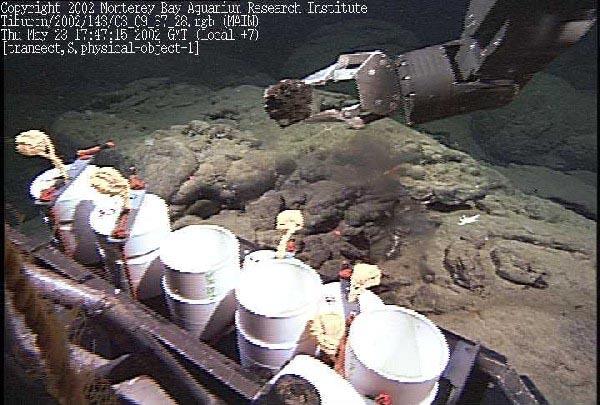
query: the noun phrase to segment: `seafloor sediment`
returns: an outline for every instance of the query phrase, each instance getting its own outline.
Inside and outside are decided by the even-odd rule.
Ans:
[[[386,302],[407,306],[424,313],[443,326],[480,342],[506,355],[519,372],[529,375],[551,402],[596,403],[596,223],[556,203],[517,190],[506,177],[463,153],[440,144],[432,136],[415,131],[391,119],[380,120],[359,131],[346,129],[343,124],[298,124],[281,130],[262,110],[262,88],[242,86],[213,91],[203,87],[173,83],[166,79],[146,79],[132,83],[124,89],[97,97],[85,110],[63,114],[53,125],[51,136],[70,145],[87,146],[110,138],[117,141],[119,152],[138,168],[150,191],[169,201],[174,228],[194,223],[213,223],[223,225],[245,238],[273,247],[279,235],[274,229],[276,214],[283,209],[302,209],[307,227],[299,236],[299,257],[334,278],[342,258],[376,261],[384,271],[383,284],[378,291]],[[347,96],[320,93],[317,102],[328,106],[347,103]],[[475,222],[459,225],[461,216],[474,217]]]

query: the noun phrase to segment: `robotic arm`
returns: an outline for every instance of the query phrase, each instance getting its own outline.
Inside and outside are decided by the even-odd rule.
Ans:
[[[268,88],[265,93],[265,109],[282,127],[298,122],[343,121],[353,128],[362,128],[366,124],[394,113],[402,107],[408,125],[426,122],[478,110],[499,107],[512,101],[535,73],[541,70],[561,52],[581,38],[596,21],[596,2],[592,0],[471,0],[465,19],[463,32],[460,38],[443,44],[423,48],[392,57],[378,51],[339,55],[337,62],[300,80],[284,80]],[[355,80],[361,103],[338,110],[329,110],[313,114],[310,109],[312,98],[312,87],[344,80]]]

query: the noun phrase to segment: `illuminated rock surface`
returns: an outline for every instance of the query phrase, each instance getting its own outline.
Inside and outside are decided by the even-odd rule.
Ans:
[[[147,91],[134,82],[126,96],[112,105],[106,95],[91,113],[67,113],[54,123],[55,134],[79,134],[87,139],[99,133],[123,134],[118,150],[136,165],[152,191],[169,200],[175,228],[194,223],[211,223],[225,226],[245,238],[275,247],[280,236],[274,229],[275,216],[283,209],[303,209],[307,227],[298,235],[299,257],[334,278],[343,258],[377,260],[384,274],[379,292],[387,303],[397,303],[428,314],[439,324],[506,354],[518,371],[530,375],[551,402],[566,398],[588,404],[595,389],[596,308],[595,291],[596,223],[556,203],[516,189],[504,175],[464,153],[441,144],[431,136],[416,131],[390,119],[381,120],[360,131],[348,130],[341,124],[300,124],[281,129],[266,117],[261,102],[263,89],[249,85],[212,91],[199,87],[161,83]],[[344,103],[343,95],[319,94],[321,104]],[[481,215],[475,223],[459,225],[460,217]]]

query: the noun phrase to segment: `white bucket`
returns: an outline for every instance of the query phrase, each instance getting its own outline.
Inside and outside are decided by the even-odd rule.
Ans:
[[[185,273],[176,271],[164,265],[166,281],[173,292],[188,299],[213,299],[224,294],[234,288],[240,273],[239,265],[228,264],[219,269],[208,272],[198,273]]]
[[[90,215],[96,205],[106,198],[89,185],[90,174],[95,170],[95,166],[88,165],[84,170],[62,194],[55,202],[53,208],[54,218],[59,224],[58,233],[66,253],[81,263],[87,265],[96,264],[102,260],[97,250],[95,237],[89,223]],[[30,193],[35,199],[39,198],[43,190],[53,186],[55,177],[59,175],[58,169],[54,168],[39,175],[30,185]]]
[[[440,383],[436,382],[433,388],[425,399],[418,404],[419,405],[431,405],[434,401],[437,395],[439,388],[439,384]]]
[[[96,191],[90,184],[89,180],[92,173],[96,170],[96,166],[88,165],[69,187],[63,192],[54,205],[55,220],[62,222],[72,221],[75,215],[75,211],[80,202],[85,200],[94,201],[105,197]],[[54,168],[44,172],[34,179],[30,186],[30,193],[33,198],[39,199],[42,191],[54,185],[55,179],[60,173],[58,169]],[[67,170],[71,165],[66,165]]]
[[[230,231],[222,227],[211,225],[191,225],[170,233],[160,246],[160,258],[165,267],[165,275],[169,288],[174,292],[183,297],[195,300],[212,299],[216,296],[220,296],[234,287],[240,273],[239,254],[239,243],[235,235]]]
[[[240,324],[249,335],[261,341],[271,343],[281,343],[296,342],[305,331],[308,321],[312,319],[315,314],[321,294],[322,285],[319,275],[309,266],[296,259],[272,259],[246,269],[241,274],[236,293],[238,304]]]
[[[312,357],[304,355],[298,355],[291,360],[278,374],[271,379],[270,384],[274,384],[282,375],[293,375],[301,377],[313,385],[318,392],[321,405],[365,405],[365,401],[361,395],[357,393],[353,386],[330,367],[318,360]]]
[[[237,340],[240,357],[240,363],[245,367],[252,365],[262,365],[266,366],[270,369],[279,368],[297,354],[301,354],[316,355],[317,345],[315,339],[308,335],[304,335],[299,342],[277,343],[277,344],[265,342],[250,336],[239,322],[239,313],[236,312],[235,322],[236,321]]]
[[[243,368],[252,368],[250,367],[269,370],[272,374],[274,374],[281,369],[281,367],[277,367],[269,366],[262,364],[259,363],[246,356],[242,357],[244,358],[240,357],[240,364],[241,364]]]
[[[145,299],[162,295],[161,283],[161,279],[163,271],[162,264],[159,258],[158,250],[139,257],[127,259],[127,265],[133,286],[137,290],[137,299]]]
[[[232,290],[217,299],[209,300],[192,300],[184,298],[174,293],[170,290],[163,277],[162,282],[162,286],[165,293],[166,301],[172,318],[178,325],[187,330],[196,337],[206,340],[210,339],[232,324],[235,311],[235,298]]]
[[[243,268],[246,269],[261,262],[265,260],[276,259],[276,252],[272,250],[258,250],[253,252],[252,252],[245,256],[243,264]]]
[[[134,257],[144,255],[157,249],[170,232],[170,224],[167,205],[161,197],[146,192],[141,206],[138,211],[124,248],[125,257]],[[120,198],[113,197],[104,199],[98,202],[90,217],[91,228],[98,234],[98,242],[102,248],[106,249],[106,238],[110,237],[116,225],[122,209],[122,202]],[[132,191],[132,200],[138,195]]]
[[[449,349],[443,334],[430,320],[414,311],[401,307],[386,305],[384,309],[377,310],[359,314],[351,325],[346,349],[345,366],[346,377],[360,394],[369,396],[385,392],[391,395],[393,404],[421,404],[430,396],[449,359]]]

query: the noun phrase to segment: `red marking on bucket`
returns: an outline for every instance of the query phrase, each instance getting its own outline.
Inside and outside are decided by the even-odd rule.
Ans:
[[[381,405],[390,405],[392,404],[392,400],[390,395],[386,393],[380,393],[375,399],[376,404]]]

